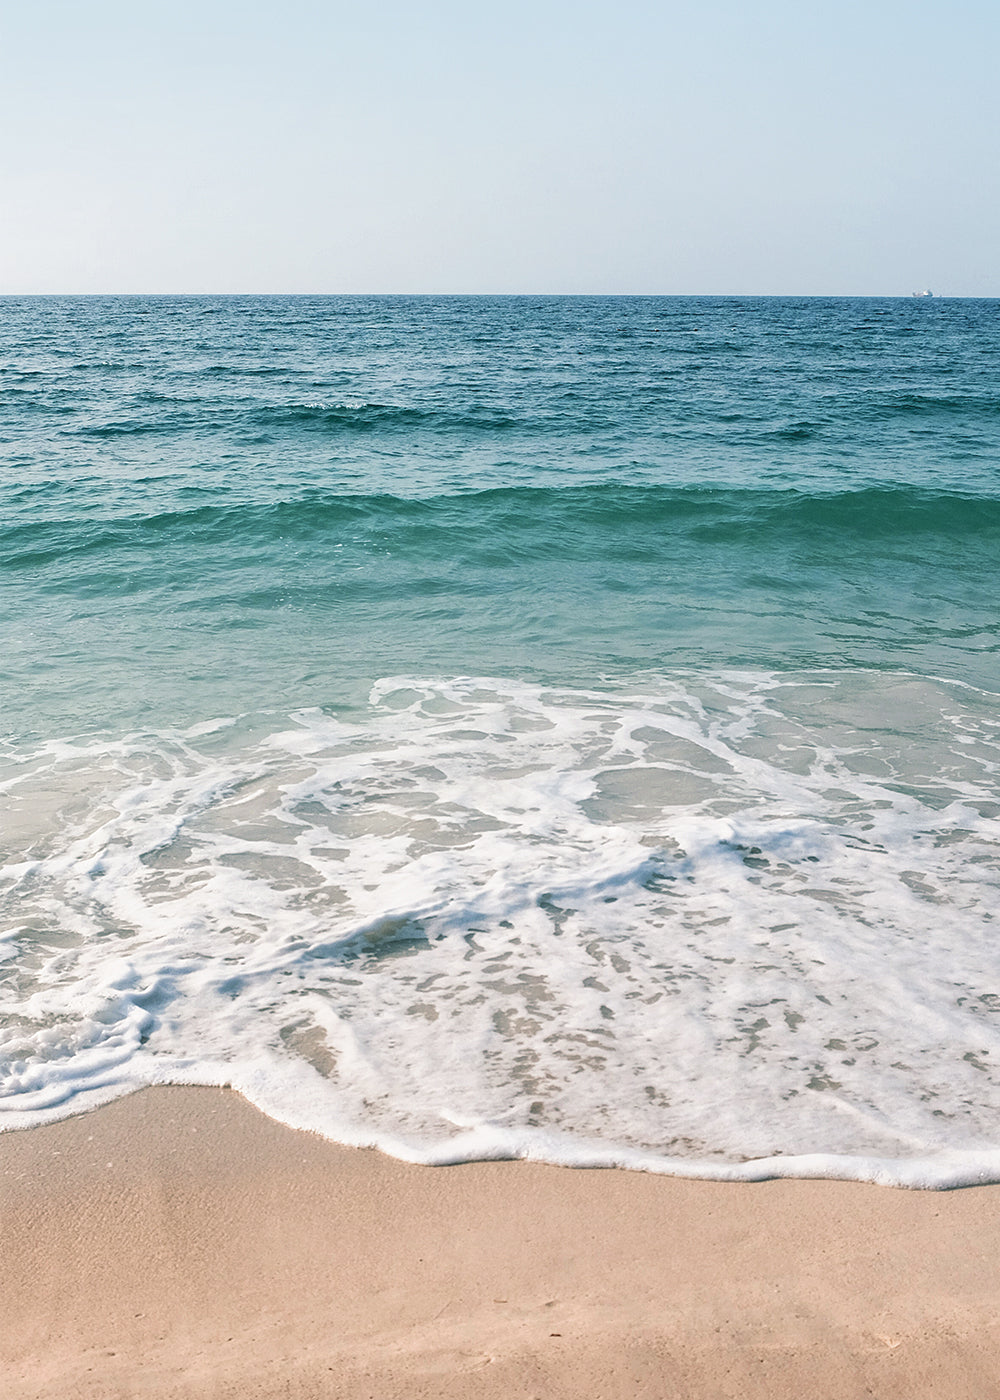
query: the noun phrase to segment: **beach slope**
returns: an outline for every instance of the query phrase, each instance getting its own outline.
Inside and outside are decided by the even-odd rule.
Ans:
[[[438,1169],[405,1165],[374,1152],[348,1149],[271,1122],[229,1090],[157,1087],[53,1126],[0,1135],[0,1356],[5,1400],[239,1397],[254,1400],[531,1397],[616,1400],[629,1396],[779,1400],[783,1397],[976,1400],[1000,1394],[1000,1187],[928,1194],[838,1182],[713,1183],[515,1163],[485,1163]]]

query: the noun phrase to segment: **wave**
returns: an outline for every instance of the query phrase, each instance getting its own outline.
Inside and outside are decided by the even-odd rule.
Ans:
[[[748,542],[845,543],[860,541],[893,549],[912,541],[993,544],[1000,535],[1000,499],[992,496],[896,487],[876,487],[840,493],[809,494],[796,490],[634,486],[613,483],[583,487],[507,487],[427,497],[309,491],[289,499],[207,503],[200,506],[110,519],[36,518],[42,503],[33,502],[35,518],[7,530],[0,568],[38,568],[73,555],[137,547],[148,548],[185,540],[194,545],[318,542],[341,536],[346,531],[392,535],[400,549],[415,544],[435,547],[457,536],[465,549],[480,549],[500,540],[520,550],[563,553],[580,543],[604,553],[605,548],[659,551],[670,538],[685,537],[705,543]],[[61,487],[59,505],[65,508],[65,491]]]
[[[889,391],[881,390],[853,400],[858,412],[875,417],[915,416],[926,417],[948,417],[959,416],[965,420],[979,416],[992,417],[1000,416],[1000,397],[995,394],[941,393],[918,393],[910,391]]]
[[[507,413],[475,407],[470,407],[460,412],[423,408],[411,405],[370,402],[299,404],[259,408],[248,416],[248,422],[266,429],[291,427],[322,431],[354,430],[360,432],[383,431],[387,429],[429,426],[446,428],[504,430],[517,424],[516,418]]]
[[[169,435],[187,431],[199,433],[236,432],[242,435],[292,431],[326,434],[382,434],[400,430],[428,429],[437,432],[504,432],[520,424],[517,416],[473,404],[459,411],[400,404],[360,401],[301,403],[270,405],[207,401],[202,396],[182,397],[138,395],[138,403],[144,407],[143,417],[126,407],[121,416],[102,422],[90,422],[65,429],[67,435],[85,438],[108,439]],[[151,402],[158,404],[161,411],[154,417],[145,416]],[[532,431],[544,430],[545,421],[531,420]],[[243,371],[228,371],[237,380]]]
[[[269,404],[250,396],[243,399],[205,397],[203,393],[181,396],[144,391],[121,401],[114,417],[76,422],[62,430],[65,435],[92,440],[171,435],[181,432],[302,433],[340,436],[422,430],[438,433],[507,433],[515,427],[544,435],[553,428],[566,431],[568,416],[579,429],[596,414],[606,420],[609,406],[586,391],[557,392],[519,408],[473,402],[423,405],[348,398]],[[706,417],[705,406],[676,401],[670,370],[667,381],[656,388],[647,385],[639,411],[648,416],[652,409],[651,429],[688,431],[694,423],[708,429],[738,420],[743,424],[741,439],[779,444],[810,441],[831,433],[837,436],[873,425],[897,422],[904,431],[913,419],[962,422],[970,426],[1000,417],[1000,397],[993,394],[929,393],[895,390],[838,394],[802,417],[801,395],[795,416],[777,424],[757,404],[743,403],[729,414],[714,404]],[[277,366],[211,365],[199,372],[198,383],[221,377],[234,381],[275,380],[290,385],[295,374]],[[39,406],[47,413],[77,410],[47,401]],[[669,422],[659,421],[665,395],[670,404]]]

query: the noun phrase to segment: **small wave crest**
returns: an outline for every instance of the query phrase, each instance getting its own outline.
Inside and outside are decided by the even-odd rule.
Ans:
[[[505,487],[431,496],[309,490],[286,499],[215,502],[146,514],[82,520],[59,513],[13,525],[6,533],[0,568],[36,567],[71,551],[84,553],[174,542],[324,540],[358,528],[390,533],[396,548],[404,553],[411,544],[430,546],[459,534],[471,554],[502,539],[505,548],[526,553],[582,547],[597,557],[623,546],[660,550],[668,540],[686,537],[737,541],[752,539],[763,554],[771,540],[778,544],[864,540],[890,551],[914,538],[990,543],[1000,536],[1000,499],[992,495],[880,486],[838,493],[776,490],[646,487],[611,484],[567,487]]]
[[[332,435],[380,435],[414,431],[502,433],[518,425],[515,417],[508,412],[472,405],[445,408],[355,400],[269,403],[207,399],[199,395],[141,393],[114,417],[95,421],[74,421],[63,428],[65,434],[82,438],[108,439],[153,436],[173,436],[189,432],[202,437],[230,433],[240,435],[302,433]]]

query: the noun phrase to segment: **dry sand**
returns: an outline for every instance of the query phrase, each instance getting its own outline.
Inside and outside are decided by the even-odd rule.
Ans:
[[[6,1400],[30,1397],[284,1397],[374,1397],[547,1397],[612,1400],[627,1396],[909,1400],[1000,1397],[1000,1187],[927,1194],[828,1181],[729,1185],[511,1163],[422,1169],[275,1125],[228,1090],[164,1088],[144,1091],[90,1115],[0,1139],[0,1395]]]

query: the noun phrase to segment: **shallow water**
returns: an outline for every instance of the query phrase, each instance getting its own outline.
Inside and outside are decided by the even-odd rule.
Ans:
[[[1000,527],[1000,306],[992,302],[743,299],[123,298],[1,301],[5,645],[3,664],[4,928],[0,982],[4,1122],[21,1127],[160,1081],[232,1083],[273,1116],[425,1161],[516,1154],[716,1175],[825,1174],[931,1185],[1000,1177],[1000,968],[994,948],[1000,826],[996,580]]]

